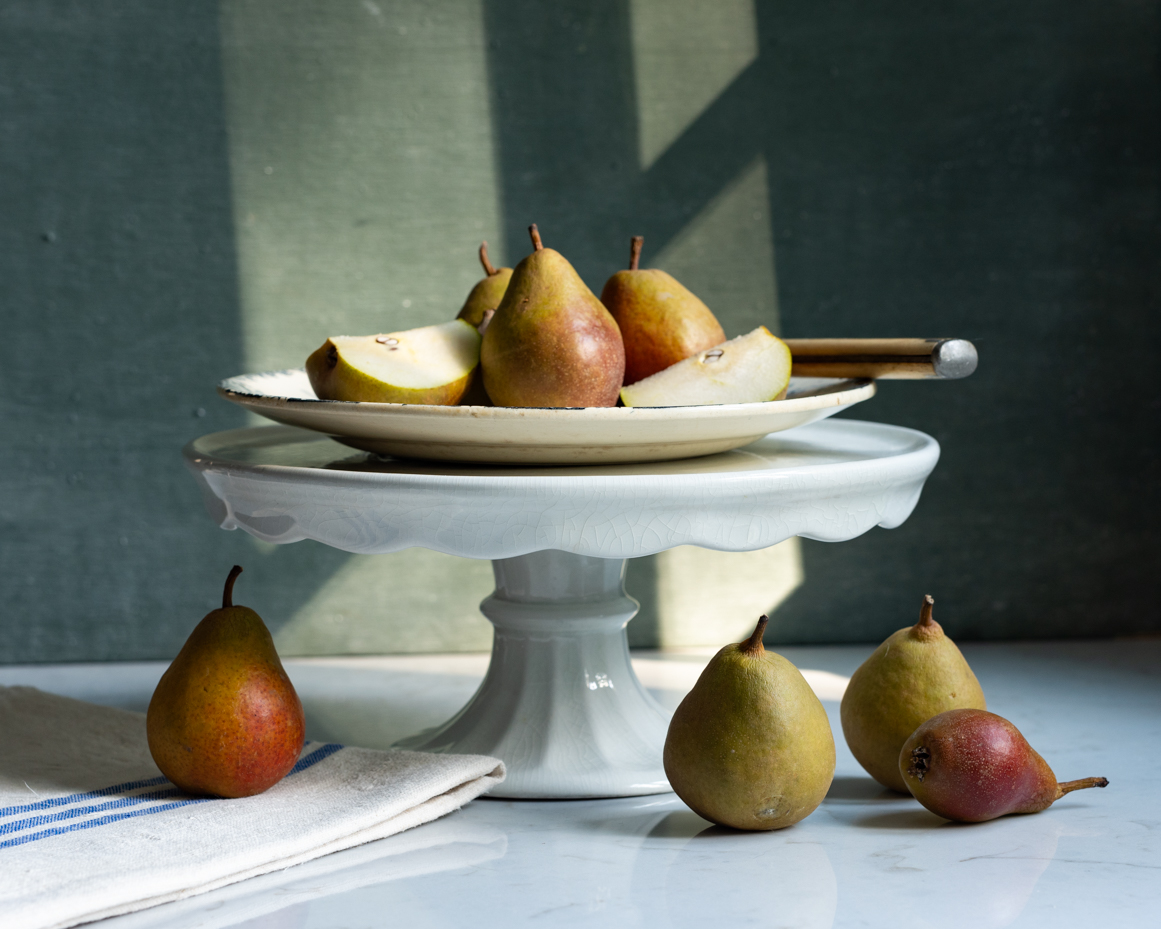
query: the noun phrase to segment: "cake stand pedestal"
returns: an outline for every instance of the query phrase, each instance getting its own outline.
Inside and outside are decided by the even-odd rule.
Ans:
[[[497,589],[480,607],[495,629],[492,661],[474,699],[446,724],[404,740],[399,747],[430,751],[490,754],[506,762],[509,777],[492,795],[525,798],[570,798],[644,795],[670,790],[660,761],[668,716],[641,686],[631,667],[624,628],[638,608],[623,588],[625,560],[686,544],[736,552],[765,548],[795,535],[829,542],[851,539],[877,526],[896,527],[909,516],[940,453],[935,439],[910,429],[850,420],[829,420],[767,437],[736,451],[681,461],[611,466],[514,468],[381,459],[294,427],[269,426],[212,434],[189,443],[183,454],[199,482],[210,513],[224,529],[241,528],[264,542],[287,543],[310,538],[346,551],[374,555],[419,546],[463,557],[492,559]]]

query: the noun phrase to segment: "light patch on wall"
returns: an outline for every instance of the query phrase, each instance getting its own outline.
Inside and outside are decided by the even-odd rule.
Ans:
[[[777,334],[779,329],[775,252],[770,213],[766,164],[764,156],[758,156],[746,169],[699,212],[649,265],[668,271],[695,293],[714,311],[730,339],[763,325]]]
[[[420,549],[410,549],[388,555],[353,555],[275,634],[276,647],[283,655],[322,655],[488,651],[491,647],[492,627],[478,610],[478,604],[493,591],[494,581],[490,561],[464,559]]]
[[[779,330],[777,286],[765,158],[759,156],[708,204],[682,230],[649,265],[668,271],[710,305],[730,339],[764,325],[777,334]],[[656,634],[662,647],[720,645],[748,635],[760,613],[773,611],[803,580],[800,541],[795,537],[767,550],[748,553],[713,552],[694,548],[679,548],[655,556]],[[777,636],[776,615],[771,623]]]
[[[639,155],[642,167],[647,169],[758,55],[757,23],[753,0],[716,0],[711,4],[701,0],[630,0],[635,83],[638,109]]]
[[[804,581],[799,539],[792,538],[770,548],[751,552],[722,552],[682,546],[658,555],[656,566],[660,647],[718,646],[740,641],[751,633],[759,616],[764,613],[770,614]],[[777,624],[775,616],[771,623],[773,634],[777,637]]]
[[[492,139],[483,12],[480,0],[319,3],[308,0],[222,0],[220,5],[223,69],[246,366],[249,372],[299,366],[327,336],[399,330],[452,319],[481,272],[475,254],[481,239],[489,239],[497,265],[504,260]],[[328,579],[277,635],[279,646],[287,655],[489,649],[492,631],[476,607],[492,587],[490,565],[421,550],[381,556],[352,556]]]
[[[417,0],[377,3],[317,3],[310,0],[223,0],[221,7],[222,50],[246,357],[250,371],[298,366],[328,335],[373,333],[414,327],[453,318],[481,272],[475,256],[481,238],[493,242],[493,258],[502,261],[497,178],[493,155],[483,17],[480,0],[446,0],[436,5]]]

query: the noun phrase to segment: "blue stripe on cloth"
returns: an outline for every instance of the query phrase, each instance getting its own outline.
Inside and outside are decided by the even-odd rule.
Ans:
[[[174,797],[184,793],[176,788],[160,791],[155,791],[93,805],[86,806],[49,814],[44,814],[6,823],[0,824],[0,835],[4,835],[24,829],[101,812],[112,809],[117,809]]]
[[[0,841],[0,848],[10,847],[45,838],[146,815],[163,812],[192,804],[213,801],[221,798],[207,797],[180,801],[150,808],[106,816]],[[109,809],[114,809],[178,795],[180,791],[173,789],[128,797],[98,805],[70,810],[47,816],[32,817],[0,826],[0,836],[49,822],[70,819]],[[131,789],[168,782],[162,777],[120,785],[21,807],[8,808],[13,812],[24,811],[31,807],[43,810],[48,804],[57,805],[82,799],[103,797],[118,789]],[[341,744],[328,743],[301,757],[288,773],[288,777],[308,769],[344,748]],[[0,809],[0,816],[6,811]]]
[[[162,776],[136,781],[128,782],[97,790],[6,808],[0,808],[0,817],[56,807],[86,800],[92,800],[112,794],[169,783],[166,777]]]
[[[130,818],[158,813],[198,803],[211,802],[217,798],[200,798],[181,801],[153,808],[111,815],[81,822],[62,827],[57,827],[39,832],[0,841],[0,849],[20,845],[48,837],[91,828]]]

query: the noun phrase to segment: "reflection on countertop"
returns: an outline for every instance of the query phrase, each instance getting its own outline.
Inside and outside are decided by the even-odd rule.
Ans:
[[[1161,640],[969,644],[963,647],[987,694],[990,708],[1014,721],[1062,778],[1104,773],[1112,784],[1096,796],[1071,795],[1043,813],[970,826],[948,824],[911,800],[881,788],[862,772],[843,744],[837,711],[843,685],[870,646],[779,648],[803,670],[827,707],[837,739],[838,771],[822,807],[802,823],[778,833],[746,834],[711,826],[670,795],[612,800],[548,802],[480,800],[447,818],[394,837],[187,900],[103,922],[110,929],[337,929],[341,927],[565,925],[598,921],[615,926],[675,927],[738,924],[800,927],[899,926],[919,921],[946,929],[1033,926],[1149,925],[1161,903],[1161,799],[1151,781],[1161,762]],[[312,737],[385,747],[398,738],[443,720],[468,700],[487,668],[487,655],[289,659],[287,667],[305,703]],[[0,684],[24,684],[129,709],[144,710],[163,663],[0,668]],[[642,681],[666,707],[676,706],[710,656],[708,649],[679,653],[635,653],[633,662]]]

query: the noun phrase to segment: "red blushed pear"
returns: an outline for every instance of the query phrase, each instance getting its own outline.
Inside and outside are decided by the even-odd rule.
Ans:
[[[904,744],[899,757],[899,769],[911,793],[930,811],[950,820],[972,823],[991,820],[1005,815],[1040,812],[1071,791],[1108,785],[1106,777],[1091,777],[1059,783],[1051,768],[1008,720],[983,710],[957,709],[942,713],[922,723]]]
[[[152,697],[147,714],[147,736],[151,754],[163,774],[186,793],[235,798],[261,793],[280,781],[296,763],[304,743],[305,723],[302,705],[280,661],[268,629],[254,610],[232,604],[233,585],[243,568],[234,565],[224,586],[222,608],[206,614],[162,677]]]
[[[499,307],[483,332],[481,364],[486,392],[497,407],[615,407],[624,375],[625,353],[617,323],[562,255],[544,246],[536,226],[529,227],[534,251],[516,266]]]
[[[638,268],[644,238],[636,235],[631,240],[629,269],[614,273],[602,289],[601,300],[618,324],[624,341],[626,362],[624,384],[631,385],[698,353],[726,342],[725,333],[711,310],[695,295],[669,274],[660,270]]]

